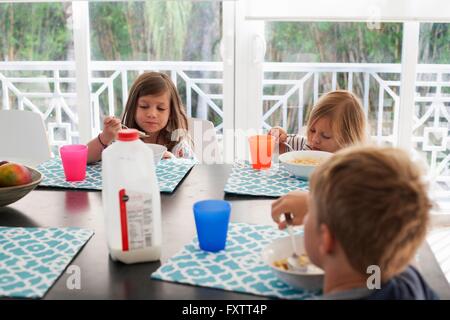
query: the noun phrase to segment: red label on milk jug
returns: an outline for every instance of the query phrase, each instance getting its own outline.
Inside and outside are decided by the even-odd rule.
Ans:
[[[148,247],[152,245],[152,228],[153,224],[152,217],[152,198],[150,194],[130,191],[126,192],[125,188],[119,191],[120,216],[122,241],[122,251],[126,251]]]

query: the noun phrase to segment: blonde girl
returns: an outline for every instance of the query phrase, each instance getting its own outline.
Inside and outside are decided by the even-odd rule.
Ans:
[[[131,87],[122,120],[114,117],[107,117],[104,121],[104,129],[96,138],[89,142],[88,147],[88,163],[100,160],[102,151],[116,139],[118,132],[124,125],[129,128],[133,128],[146,133],[148,137],[142,138],[143,142],[164,145],[169,150],[164,156],[164,158],[174,157],[185,158],[193,158],[192,142],[187,133],[187,118],[179,95],[174,84],[166,74],[158,72],[146,72],[139,76],[135,81]]]
[[[288,151],[287,143],[293,150],[314,150],[331,152],[333,153],[347,146],[366,142],[367,136],[367,127],[366,118],[363,109],[359,100],[353,93],[345,90],[338,90],[327,93],[321,97],[313,108],[308,120],[306,130],[306,137],[296,134],[288,135],[285,130],[279,127],[275,127],[270,130],[269,134],[273,135],[279,143],[280,154]]]

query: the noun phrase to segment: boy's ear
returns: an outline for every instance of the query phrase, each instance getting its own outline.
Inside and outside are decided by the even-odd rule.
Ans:
[[[336,242],[334,237],[330,230],[326,224],[321,224],[320,227],[320,248],[319,248],[322,255],[328,255],[332,254],[335,250]]]

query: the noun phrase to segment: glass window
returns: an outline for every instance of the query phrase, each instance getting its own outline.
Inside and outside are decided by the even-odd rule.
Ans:
[[[72,30],[72,7],[70,2],[44,2],[42,3],[0,3],[0,80],[2,87],[0,91],[0,109],[13,109],[30,110],[41,114],[47,126],[49,139],[53,152],[57,152],[57,146],[74,142],[73,138],[78,137],[78,132],[75,99],[75,70],[66,61],[74,61],[74,48]]]
[[[221,54],[222,24],[222,1],[172,1],[152,0],[148,1],[89,1],[91,68],[91,94],[94,134],[102,129],[102,118],[109,114],[121,115],[131,85],[140,72],[154,70],[169,73],[177,86],[189,117],[212,120],[219,134],[223,127],[223,66]],[[0,3],[0,50],[0,79],[2,87],[0,91],[0,109],[24,109],[41,113],[47,125],[49,140],[55,153],[60,145],[79,142],[78,115],[76,104],[76,82],[72,6],[70,1],[50,2]]]
[[[58,3],[0,3],[0,47],[1,61],[64,61],[73,59],[73,43],[71,31],[71,4],[67,2],[63,3]]]
[[[220,49],[222,34],[222,3],[218,1],[167,1],[155,0],[151,1],[119,2],[91,2],[89,6],[91,38],[91,56],[93,61],[106,61],[100,68],[93,62],[94,87],[94,108],[100,108],[98,113],[101,117],[113,111],[118,116],[122,114],[128,91],[139,72],[154,70],[168,73],[176,84],[189,117],[207,119],[213,122],[219,132],[223,125],[223,97],[222,93],[223,67]],[[105,87],[105,83],[113,84]],[[110,93],[111,88],[114,92]]]
[[[311,108],[321,95],[335,89],[345,89],[353,91],[360,99],[364,106],[370,125],[371,136],[379,143],[391,144],[395,141],[396,130],[395,113],[398,107],[399,99],[400,71],[402,36],[402,23],[320,22],[265,22],[265,35],[267,43],[267,51],[265,57],[263,99],[263,125],[266,129],[276,125],[285,127],[289,133],[298,133],[306,123]]]
[[[421,154],[429,166],[433,190],[433,196],[438,202],[442,209],[450,212],[450,111],[450,24],[436,23],[422,23],[420,31],[419,62],[417,73],[416,92],[413,132],[413,140],[415,149]]]

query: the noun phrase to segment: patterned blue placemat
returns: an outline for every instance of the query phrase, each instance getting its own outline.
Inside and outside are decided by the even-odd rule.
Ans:
[[[261,250],[275,238],[284,237],[288,234],[271,226],[257,225],[252,225],[244,223],[231,223],[229,227],[226,248],[218,253],[211,253],[200,250],[197,238],[187,245],[177,254],[171,258],[156,271],[152,274],[151,278],[175,282],[244,293],[286,299],[306,299],[316,297],[321,292],[299,291],[294,289],[277,278],[276,274],[263,261],[261,257]]]
[[[89,230],[77,228],[20,228],[0,227],[0,297],[27,298],[42,298],[48,290],[54,283],[79,251],[94,233]]]
[[[62,164],[60,158],[54,158],[38,166],[37,169],[45,176],[39,186],[50,187],[57,187],[77,189],[102,190],[102,174],[101,163],[97,163],[87,166],[85,181],[77,182],[66,182]],[[195,161],[187,159],[175,158],[176,159],[161,160],[156,167],[156,172],[161,192],[165,192],[170,193],[174,191],[177,186],[188,172],[195,165]]]
[[[278,164],[273,164],[271,168],[266,170],[254,170],[249,162],[237,162],[233,164],[232,171],[223,190],[227,193],[260,196],[278,197],[286,194],[291,191],[300,190],[308,190],[308,181],[297,178],[289,173],[285,168]]]

